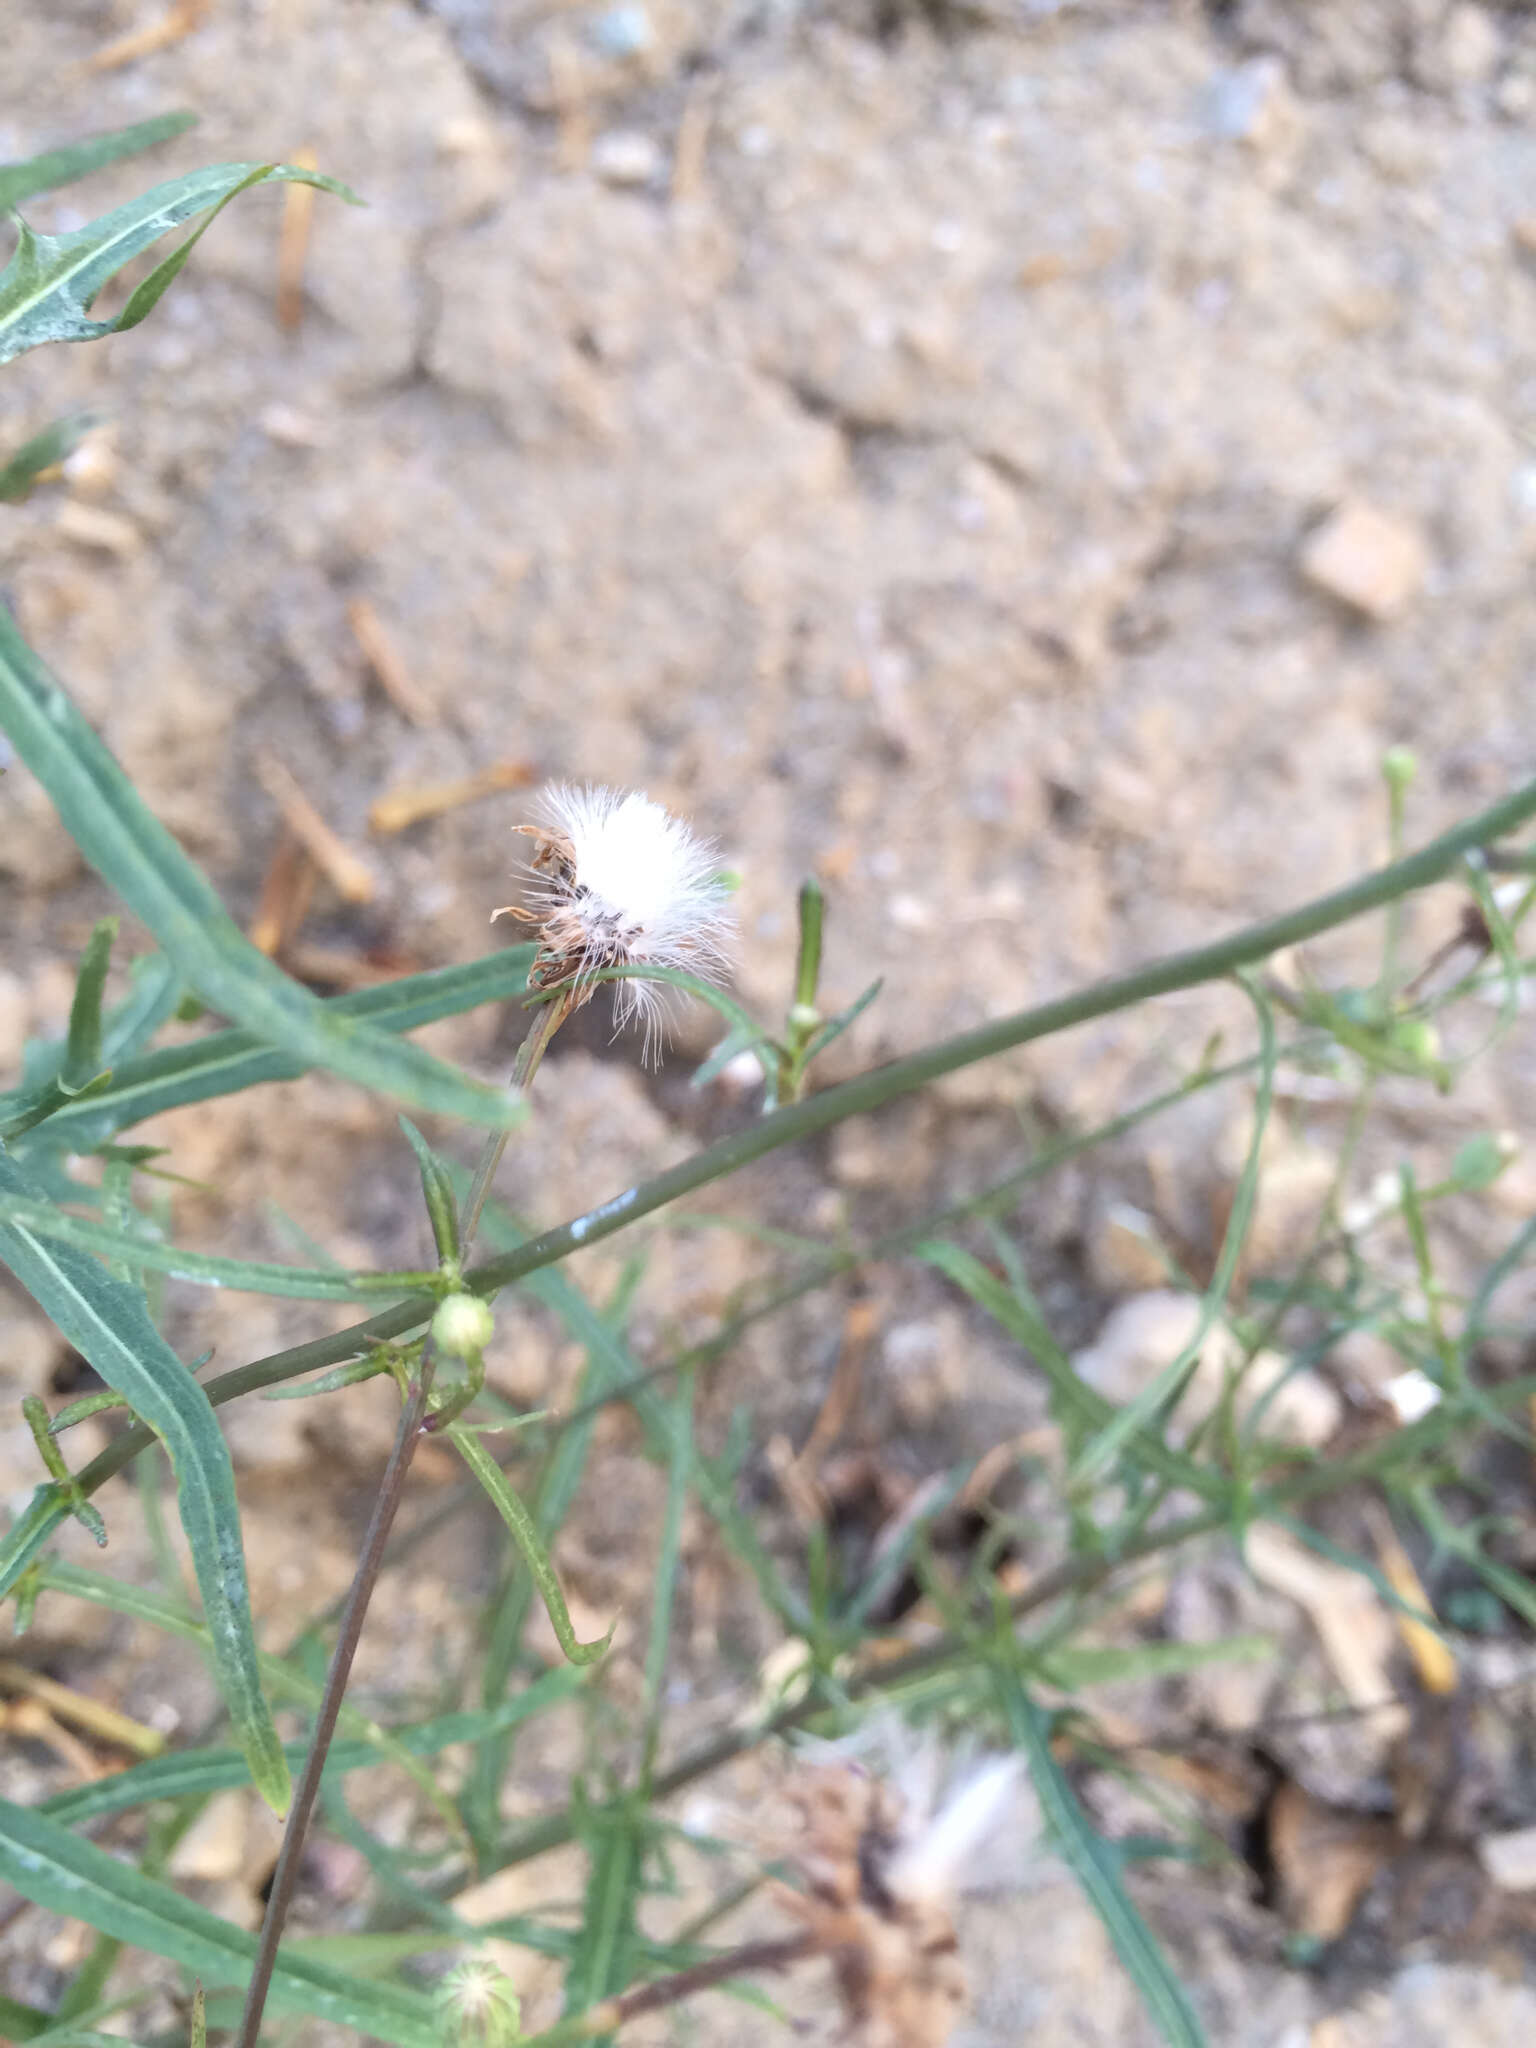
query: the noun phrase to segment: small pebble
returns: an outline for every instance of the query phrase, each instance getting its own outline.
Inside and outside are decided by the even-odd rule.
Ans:
[[[1361,500],[1350,500],[1338,507],[1306,540],[1299,559],[1303,576],[1315,587],[1374,621],[1384,622],[1401,614],[1421,590],[1428,570],[1428,551],[1418,528]]]
[[[1454,6],[1448,16],[1441,34],[1439,57],[1445,74],[1454,84],[1475,85],[1485,83],[1496,69],[1501,53],[1501,39],[1499,29],[1486,7],[1470,4]]]
[[[590,25],[593,43],[607,56],[618,59],[627,59],[640,55],[651,48],[655,41],[655,30],[647,10],[641,5],[619,5],[606,10]]]
[[[142,545],[142,534],[130,520],[103,508],[71,499],[65,502],[57,514],[56,527],[62,536],[76,545],[124,559],[137,555]]]
[[[1536,1892],[1536,1826],[1483,1837],[1478,1844],[1478,1857],[1493,1884],[1500,1890],[1515,1892]]]
[[[597,138],[592,149],[591,163],[594,173],[604,182],[613,186],[630,188],[651,185],[660,179],[663,168],[662,151],[653,138],[643,132],[631,130],[612,130]]]

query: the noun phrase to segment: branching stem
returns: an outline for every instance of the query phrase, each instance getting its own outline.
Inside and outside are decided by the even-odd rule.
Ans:
[[[866,1113],[978,1060],[1132,1006],[1144,1000],[1215,980],[1447,877],[1471,847],[1484,848],[1536,816],[1535,780],[1401,860],[1289,912],[1054,1001],[1011,1015],[931,1046],[793,1104],[710,1146],[613,1202],[525,1242],[467,1275],[475,1291],[489,1295],[785,1145],[820,1132],[857,1113]],[[340,1362],[425,1325],[435,1304],[423,1293],[350,1328],[218,1375],[205,1388],[214,1405]],[[82,1494],[89,1495],[155,1439],[145,1426],[127,1428],[75,1476]],[[1497,867],[1496,851],[1484,856]]]

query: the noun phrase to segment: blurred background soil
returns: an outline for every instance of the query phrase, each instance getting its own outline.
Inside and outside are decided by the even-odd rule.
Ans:
[[[885,990],[826,1064],[833,1075],[1292,905],[1384,856],[1383,750],[1416,749],[1411,836],[1423,839],[1536,770],[1536,23],[1527,9],[1414,0],[650,0],[585,6],[538,0],[213,0],[162,46],[92,72],[91,58],[157,21],[156,0],[14,0],[6,11],[0,159],[183,106],[202,126],[164,151],[29,207],[35,226],[68,227],[182,167],[310,152],[367,204],[317,200],[294,325],[276,316],[282,196],[249,194],[224,213],[151,321],[110,343],[29,355],[0,381],[5,446],[73,407],[106,422],[64,476],[0,518],[0,578],[24,628],[240,919],[253,920],[281,830],[275,759],[369,870],[366,902],[321,883],[291,959],[325,990],[483,952],[538,779],[639,785],[713,834],[741,878],[743,999],[772,1015],[788,998],[800,877],[829,891],[828,996]],[[989,1063],[721,1190],[705,1207],[822,1234],[871,1232],[984,1183],[1042,1135],[1095,1123],[1189,1070],[1212,1029],[1245,1030],[1238,997],[1204,990]],[[1281,1922],[1234,1881],[1174,1869],[1143,1892],[1222,2043],[1329,2048],[1536,2039],[1527,1950],[1502,1921],[1386,1910],[1351,1974],[1288,1970]],[[173,1147],[175,1230],[205,1249],[294,1257],[284,1215],[345,1263],[417,1264],[425,1253],[412,1172],[387,1107],[319,1076],[169,1117],[149,1133]],[[1156,1283],[1125,1206],[1198,1251],[1240,1156],[1245,1105],[1226,1095],[1049,1180],[1019,1211],[1032,1274],[1070,1345]],[[685,1087],[712,1026],[691,1019],[659,1079],[591,1013],[551,1058],[499,1185],[525,1217],[560,1221],[751,1114],[740,1093]],[[255,1594],[274,1645],[344,1586],[393,1417],[377,1385],[324,1403],[232,1407]],[[1042,1390],[930,1274],[874,1272],[861,1393],[841,1446],[916,1479],[1042,1423]],[[1138,2043],[1152,2036],[1068,1879],[1041,1861],[966,1911],[973,2044]],[[27,774],[0,784],[0,1061],[65,1020],[76,951],[106,901]],[[485,1525],[463,1516],[390,1580],[369,1627],[361,1682],[393,1712],[423,1702],[468,1653],[497,1554]],[[621,1611],[613,1696],[633,1688],[663,1484],[615,1413],[558,1552],[583,1632]],[[793,1530],[774,1477],[821,1407],[844,1335],[825,1298],[757,1329],[709,1375],[702,1427],[751,1409],[758,1509]],[[775,1640],[749,1588],[704,1524],[690,1530],[677,1650],[678,1729],[725,1719]],[[101,1613],[50,1600],[27,1654],[86,1689],[189,1734],[212,1707],[194,1662]],[[1196,1715],[1231,1728],[1327,1694],[1301,1609],[1215,1562],[1161,1587],[1193,1630],[1269,1625],[1293,1651]],[[705,1331],[766,1254],[720,1230],[652,1236],[633,1331],[643,1358]],[[1528,1129],[1536,1062],[1527,1032],[1444,1101],[1410,1082],[1382,1090],[1392,1129],[1427,1159],[1488,1128]],[[327,1326],[323,1310],[172,1289],[174,1341],[231,1365]],[[1342,1105],[1286,1100],[1258,1264],[1295,1244],[1343,1127]],[[0,1482],[13,1503],[35,1483],[19,1394],[66,1392],[69,1363],[8,1295]],[[581,1358],[540,1310],[505,1302],[490,1370],[506,1395],[558,1407]],[[371,804],[503,764],[503,790],[401,831],[370,830]],[[6,1939],[15,1995],[47,1997],[82,1942],[35,1914]],[[500,1077],[522,1025],[516,1012],[436,1026],[428,1042]],[[578,1749],[523,1745],[509,1811],[560,1798]],[[227,1912],[253,1912],[244,1838],[182,1873]],[[1383,1753],[1316,1758],[1319,1796],[1364,1798]],[[1,1774],[16,1797],[69,1779],[45,1749],[14,1744]],[[1427,957],[1459,914],[1449,890],[1415,903],[1407,943]],[[145,1569],[130,1496],[103,1496],[119,1572]],[[1520,1161],[1489,1196],[1501,1233],[1532,1205],[1536,1176]],[[1368,934],[1314,952],[1329,974],[1370,973]],[[575,1269],[600,1298],[621,1275],[625,1238]],[[1467,1260],[1489,1255],[1487,1205],[1468,1220]],[[453,1475],[426,1454],[414,1482],[425,1501]]]

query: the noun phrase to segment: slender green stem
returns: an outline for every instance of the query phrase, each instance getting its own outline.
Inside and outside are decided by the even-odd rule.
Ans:
[[[432,1349],[429,1341],[402,1413],[396,1440],[377,1495],[348,1598],[304,1766],[293,1799],[263,1921],[261,1937],[234,2048],[255,2048],[282,1933],[297,1883],[304,1845],[371,1597],[382,1566],[386,1542],[402,1499],[407,1474],[422,1433],[433,1368]]]
[[[870,1111],[966,1065],[1162,995],[1227,977],[1236,969],[1377,909],[1401,895],[1444,879],[1466,852],[1510,832],[1536,814],[1536,780],[1407,857],[1288,913],[1070,995],[948,1039],[775,1112],[647,1182],[479,1267],[467,1277],[477,1293],[492,1294],[787,1144],[819,1133],[852,1115]],[[421,1294],[346,1330],[235,1369],[208,1382],[207,1393],[216,1404],[345,1360],[378,1342],[390,1341],[425,1325],[435,1304]],[[89,1494],[153,1439],[138,1425],[124,1432],[76,1476],[81,1490]]]
[[[570,1014],[573,1005],[569,994],[550,1003],[538,1011],[516,1055],[510,1085],[517,1092],[527,1092],[556,1031]],[[511,1135],[508,1129],[491,1132],[486,1138],[460,1222],[460,1260],[467,1262],[490,1189]]]

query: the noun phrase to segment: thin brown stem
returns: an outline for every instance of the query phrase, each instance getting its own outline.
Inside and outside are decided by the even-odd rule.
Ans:
[[[433,1369],[432,1347],[429,1341],[405,1404],[396,1438],[375,1502],[343,1616],[304,1767],[295,1792],[263,1922],[260,1941],[234,2048],[255,2048],[281,1938],[297,1883],[307,1833],[371,1596],[379,1576],[388,1537],[403,1496],[406,1477],[422,1432]]]
[[[661,1979],[640,1986],[560,2022],[528,2040],[525,2048],[562,2048],[615,2030],[635,2018],[676,2005],[689,1997],[749,1972],[780,1971],[818,1952],[820,1945],[813,1932],[806,1930],[792,1936],[751,1942]]]

